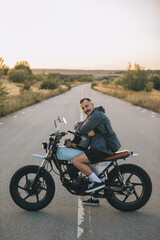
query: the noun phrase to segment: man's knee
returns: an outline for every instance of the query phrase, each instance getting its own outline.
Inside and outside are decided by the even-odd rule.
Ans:
[[[79,161],[80,160],[76,157],[74,157],[72,161],[74,166],[78,165]]]

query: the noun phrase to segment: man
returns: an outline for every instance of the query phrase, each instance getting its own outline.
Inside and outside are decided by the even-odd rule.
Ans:
[[[105,115],[103,107],[95,108],[94,105],[89,98],[82,98],[79,103],[82,110],[87,116],[87,119],[83,122],[76,126],[76,131],[80,133],[82,135],[86,135],[86,134],[91,138],[90,147],[90,148],[86,150],[82,153],[78,155],[73,159],[73,163],[75,167],[79,169],[82,172],[87,175],[93,184],[89,185],[87,190],[86,191],[87,193],[94,192],[98,190],[103,189],[105,186],[104,182],[93,172],[89,165],[90,164],[91,164],[103,161],[105,158],[114,154],[111,150],[106,148],[106,142],[104,138],[100,132],[105,132],[106,130],[104,123],[107,124],[107,127],[112,130],[111,126],[110,121],[106,115]],[[97,205],[99,204],[99,200],[97,199],[92,198],[86,201],[83,201],[84,204]]]

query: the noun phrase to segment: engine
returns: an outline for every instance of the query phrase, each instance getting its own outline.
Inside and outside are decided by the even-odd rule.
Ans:
[[[74,179],[78,178],[79,175],[78,174],[79,170],[72,164],[67,164],[67,170],[71,180]]]
[[[70,177],[70,179],[69,184],[72,191],[73,189],[76,193],[80,194],[84,192],[87,188],[89,183],[88,178],[84,176],[80,176],[78,173],[79,171],[76,167],[75,168],[73,164],[68,164],[67,166],[67,170]]]

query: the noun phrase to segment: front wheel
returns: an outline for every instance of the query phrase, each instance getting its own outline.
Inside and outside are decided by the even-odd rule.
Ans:
[[[35,182],[32,188],[32,184],[34,180],[39,169],[39,166],[34,165],[30,165],[21,168],[14,174],[10,182],[10,193],[13,200],[18,206],[26,210],[34,211],[39,210],[45,207],[50,203],[54,196],[55,190],[55,184],[53,179],[49,172],[44,169],[42,169],[37,177]]]
[[[138,166],[131,164],[125,164],[119,166],[121,174],[122,174],[125,180],[126,184],[125,186],[120,182],[119,176],[115,168],[110,173],[108,182],[110,190],[104,190],[106,197],[107,201],[115,208],[122,211],[134,211],[140,208],[145,205],[148,201],[151,195],[152,189],[152,185],[151,180],[149,176],[145,171],[145,170]]]

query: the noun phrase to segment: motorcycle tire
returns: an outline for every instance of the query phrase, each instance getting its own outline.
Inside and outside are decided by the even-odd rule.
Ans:
[[[108,202],[115,208],[122,211],[134,211],[144,206],[148,201],[151,195],[152,191],[152,185],[151,180],[149,176],[146,172],[145,170],[138,166],[131,164],[122,164],[124,165],[119,165],[120,171],[124,178],[126,182],[126,187],[122,186],[123,184],[120,182],[118,174],[115,168],[109,174],[108,180],[108,184],[106,185],[109,185],[111,190],[107,191],[108,190],[104,190],[105,195]],[[114,188],[118,188],[121,190],[119,191],[114,191]]]
[[[30,165],[21,168],[14,174],[10,182],[10,193],[13,200],[17,205],[23,209],[31,211],[36,211],[41,209],[47,206],[52,200],[54,196],[55,190],[55,184],[53,179],[49,172],[44,169],[40,172],[36,181],[33,188],[31,190],[31,185],[39,169],[39,166],[34,165]]]

